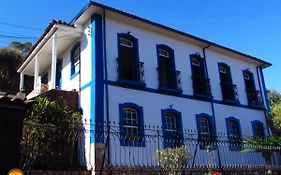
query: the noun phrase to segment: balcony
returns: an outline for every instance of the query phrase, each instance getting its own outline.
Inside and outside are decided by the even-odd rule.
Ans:
[[[221,88],[222,92],[223,102],[234,105],[238,105],[239,103],[238,93],[237,89],[237,85],[231,83],[227,83],[221,82]]]
[[[193,87],[194,96],[199,97],[210,98],[211,96],[211,90],[210,83],[210,79],[202,76],[195,76],[197,75],[193,76],[192,75]]]
[[[117,81],[122,85],[131,87],[136,88],[143,88],[147,85],[145,84],[144,71],[144,63],[131,58],[118,58],[116,59],[117,63],[118,79]]]
[[[181,72],[176,70],[171,70],[163,69],[159,67],[157,68],[159,80],[159,87],[158,89],[163,92],[175,94],[178,94],[182,93]]]
[[[261,107],[263,106],[263,102],[262,101],[260,92],[254,89],[246,89],[246,92],[248,101],[248,105],[251,106]]]

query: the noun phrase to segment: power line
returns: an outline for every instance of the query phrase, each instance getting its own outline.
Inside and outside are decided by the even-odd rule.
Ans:
[[[12,27],[25,29],[32,30],[40,31],[44,30],[44,29],[32,27],[20,25],[6,22],[0,20],[0,24],[1,24]]]

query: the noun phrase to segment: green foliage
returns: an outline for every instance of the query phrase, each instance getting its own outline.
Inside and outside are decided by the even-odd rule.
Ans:
[[[32,43],[30,42],[24,42],[12,41],[9,46],[9,48],[13,48],[19,51],[20,51],[23,56],[26,56],[28,53],[32,48]]]
[[[16,69],[17,65],[21,62],[21,57],[22,59],[21,53],[17,51],[18,50],[3,48],[5,49],[0,49],[0,91],[7,91],[14,94],[17,92],[18,92],[19,76]]]
[[[28,169],[32,168],[41,169],[57,169],[55,170],[66,169],[72,167],[74,163],[75,144],[78,136],[78,132],[80,127],[81,117],[79,113],[72,112],[65,101],[51,101],[46,98],[39,97],[35,99],[35,102],[31,109],[28,113],[28,117],[24,121],[24,126],[22,144],[22,169]]]
[[[274,90],[269,90],[267,93],[269,101],[270,106],[272,109],[275,105],[280,104],[281,104],[281,95],[278,91]]]
[[[182,170],[184,167],[186,161],[190,159],[191,159],[191,157],[187,149],[183,147],[178,147],[176,148],[169,148],[162,150],[157,150],[156,155],[156,160],[159,164],[160,168],[165,171],[169,172],[170,175],[180,175]]]
[[[273,115],[272,120],[274,129],[280,133],[281,131],[281,103],[279,104],[277,104],[272,107],[272,117]]]
[[[273,151],[280,151],[281,141],[281,137],[277,136],[268,136],[270,137],[262,138],[255,138],[255,137],[247,139],[244,142],[244,148],[241,152],[245,153],[254,152],[260,152],[264,158],[264,161],[265,159],[267,165],[271,165],[272,164],[271,160],[271,156]]]

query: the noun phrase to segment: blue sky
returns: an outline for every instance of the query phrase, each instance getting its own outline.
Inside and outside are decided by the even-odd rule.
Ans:
[[[224,0],[164,0],[143,0],[139,1],[127,0],[97,0],[95,1],[133,14],[153,21],[217,43],[224,46],[252,55],[265,60],[273,64],[273,66],[264,70],[267,89],[275,89],[281,92],[281,78],[278,78],[281,73],[281,63],[279,60],[281,56],[281,0],[238,0],[234,1]],[[52,19],[59,19],[63,21],[70,22],[75,15],[88,3],[88,0],[10,0],[1,2],[0,11],[0,47],[4,47],[13,40],[28,41],[35,42],[40,36],[45,28]],[[29,38],[23,39],[13,38],[13,36],[26,36]]]

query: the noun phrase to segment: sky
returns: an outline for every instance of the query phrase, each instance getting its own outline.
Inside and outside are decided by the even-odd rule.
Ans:
[[[281,0],[237,0],[233,1],[227,0],[144,0],[137,1],[131,0],[96,0],[96,2],[106,5],[167,26],[219,44],[254,56],[262,59],[273,64],[271,67],[264,69],[264,74],[267,88],[281,91],[281,63],[279,60],[281,56]],[[70,22],[74,17],[89,1],[84,0],[2,0],[0,8],[0,47],[6,47],[11,41],[36,42],[50,22],[54,19]]]

